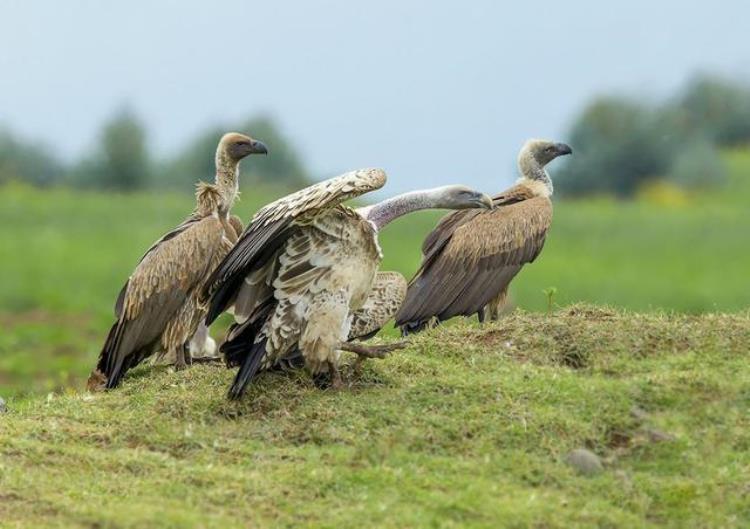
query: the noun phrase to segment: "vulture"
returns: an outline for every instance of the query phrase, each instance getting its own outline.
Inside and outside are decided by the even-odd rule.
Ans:
[[[230,133],[223,136],[217,149],[216,160],[217,171],[215,184],[198,183],[196,195],[196,208],[187,219],[156,242],[144,255],[118,296],[115,307],[116,322],[110,329],[96,366],[89,379],[89,389],[115,388],[127,370],[135,366],[156,352],[175,358],[176,369],[186,366],[185,347],[205,315],[205,308],[198,303],[198,295],[206,279],[231,248],[231,237],[237,237],[229,220],[229,210],[238,196],[238,169],[240,160],[251,154],[268,152],[263,143],[238,133]]]
[[[541,251],[552,219],[552,204],[550,199],[554,187],[544,167],[557,157],[573,153],[569,145],[543,140],[528,140],[518,155],[518,167],[521,175],[514,186],[493,197],[493,208],[489,211],[470,210],[454,212],[443,217],[425,240],[422,248],[423,258],[419,269],[409,283],[406,297],[396,316],[396,325],[400,327],[403,335],[419,331],[432,323],[447,320],[457,315],[470,316],[476,313],[482,323],[487,315],[496,320],[505,299],[509,284],[524,265],[534,261]]]
[[[490,197],[462,186],[451,186],[407,193],[372,206],[355,209],[344,206],[343,202],[380,188],[387,182],[385,172],[379,169],[362,169],[316,184],[280,199],[264,207],[255,215],[235,246],[218,266],[206,283],[202,296],[210,304],[205,322],[209,323],[233,305],[235,320],[221,349],[229,366],[240,366],[229,392],[229,399],[238,399],[260,368],[272,364],[298,349],[313,377],[323,374],[329,376],[334,387],[342,385],[338,369],[339,351],[346,348],[352,319],[349,315],[362,307],[372,288],[381,258],[377,232],[393,220],[412,211],[430,208],[460,209],[492,206]],[[358,354],[367,356],[368,350],[361,345]]]

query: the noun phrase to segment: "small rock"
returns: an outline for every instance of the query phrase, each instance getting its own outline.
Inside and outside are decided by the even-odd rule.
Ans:
[[[604,470],[600,458],[592,452],[586,449],[574,449],[565,458],[566,463],[577,470],[581,475],[591,476],[599,474]]]
[[[8,411],[7,405],[5,401],[0,397],[0,413],[4,413]]]
[[[651,428],[643,428],[643,433],[646,435],[650,442],[656,443],[673,441],[677,438],[671,434],[657,429]]]
[[[633,418],[641,422],[645,422],[648,418],[648,413],[640,407],[635,406],[631,408],[630,413]]]

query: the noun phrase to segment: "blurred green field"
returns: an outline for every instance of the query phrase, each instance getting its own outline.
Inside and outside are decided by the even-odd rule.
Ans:
[[[192,198],[186,194],[106,194],[65,190],[44,190],[12,185],[0,188],[0,320],[4,330],[0,337],[0,394],[57,389],[78,382],[87,373],[111,321],[114,298],[143,251],[165,231],[179,222],[192,209]],[[680,312],[735,311],[749,307],[750,211],[745,200],[750,197],[750,152],[736,151],[724,155],[732,177],[726,189],[672,199],[619,202],[607,198],[585,201],[556,201],[553,225],[544,252],[536,263],[526,267],[514,283],[511,294],[513,304],[529,310],[547,310],[544,288],[556,287],[555,304],[564,305],[581,301],[609,304],[639,311],[666,309]],[[421,241],[441,214],[430,211],[399,220],[385,230],[381,238],[385,256],[383,269],[395,269],[410,277],[419,262]],[[245,190],[235,212],[247,220],[259,206],[284,193],[278,189],[257,186]]]

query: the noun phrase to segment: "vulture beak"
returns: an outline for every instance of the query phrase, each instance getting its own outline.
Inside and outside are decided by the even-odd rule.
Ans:
[[[555,146],[557,153],[558,156],[560,156],[572,154],[572,148],[568,145],[564,143],[557,143]]]
[[[265,144],[258,140],[252,140],[250,154],[268,154],[268,150]]]
[[[488,195],[481,193],[477,193],[476,204],[480,207],[487,209],[493,209],[493,204],[492,199]]]

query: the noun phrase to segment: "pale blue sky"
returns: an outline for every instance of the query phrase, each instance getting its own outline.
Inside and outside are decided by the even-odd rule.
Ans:
[[[518,2],[482,1],[326,1],[200,2],[191,0],[136,2],[0,0],[0,123],[28,137],[40,138],[72,158],[92,145],[101,124],[118,106],[128,103],[146,120],[157,155],[169,155],[203,127],[264,112],[274,115],[298,146],[317,176],[331,176],[345,169],[376,165],[388,170],[390,191],[461,181],[493,192],[513,178],[513,162],[517,149],[527,136],[563,139],[568,123],[592,95],[613,90],[654,98],[668,94],[698,70],[741,76],[750,69],[750,46],[747,35],[750,3],[738,0],[694,3],[672,0]]]

